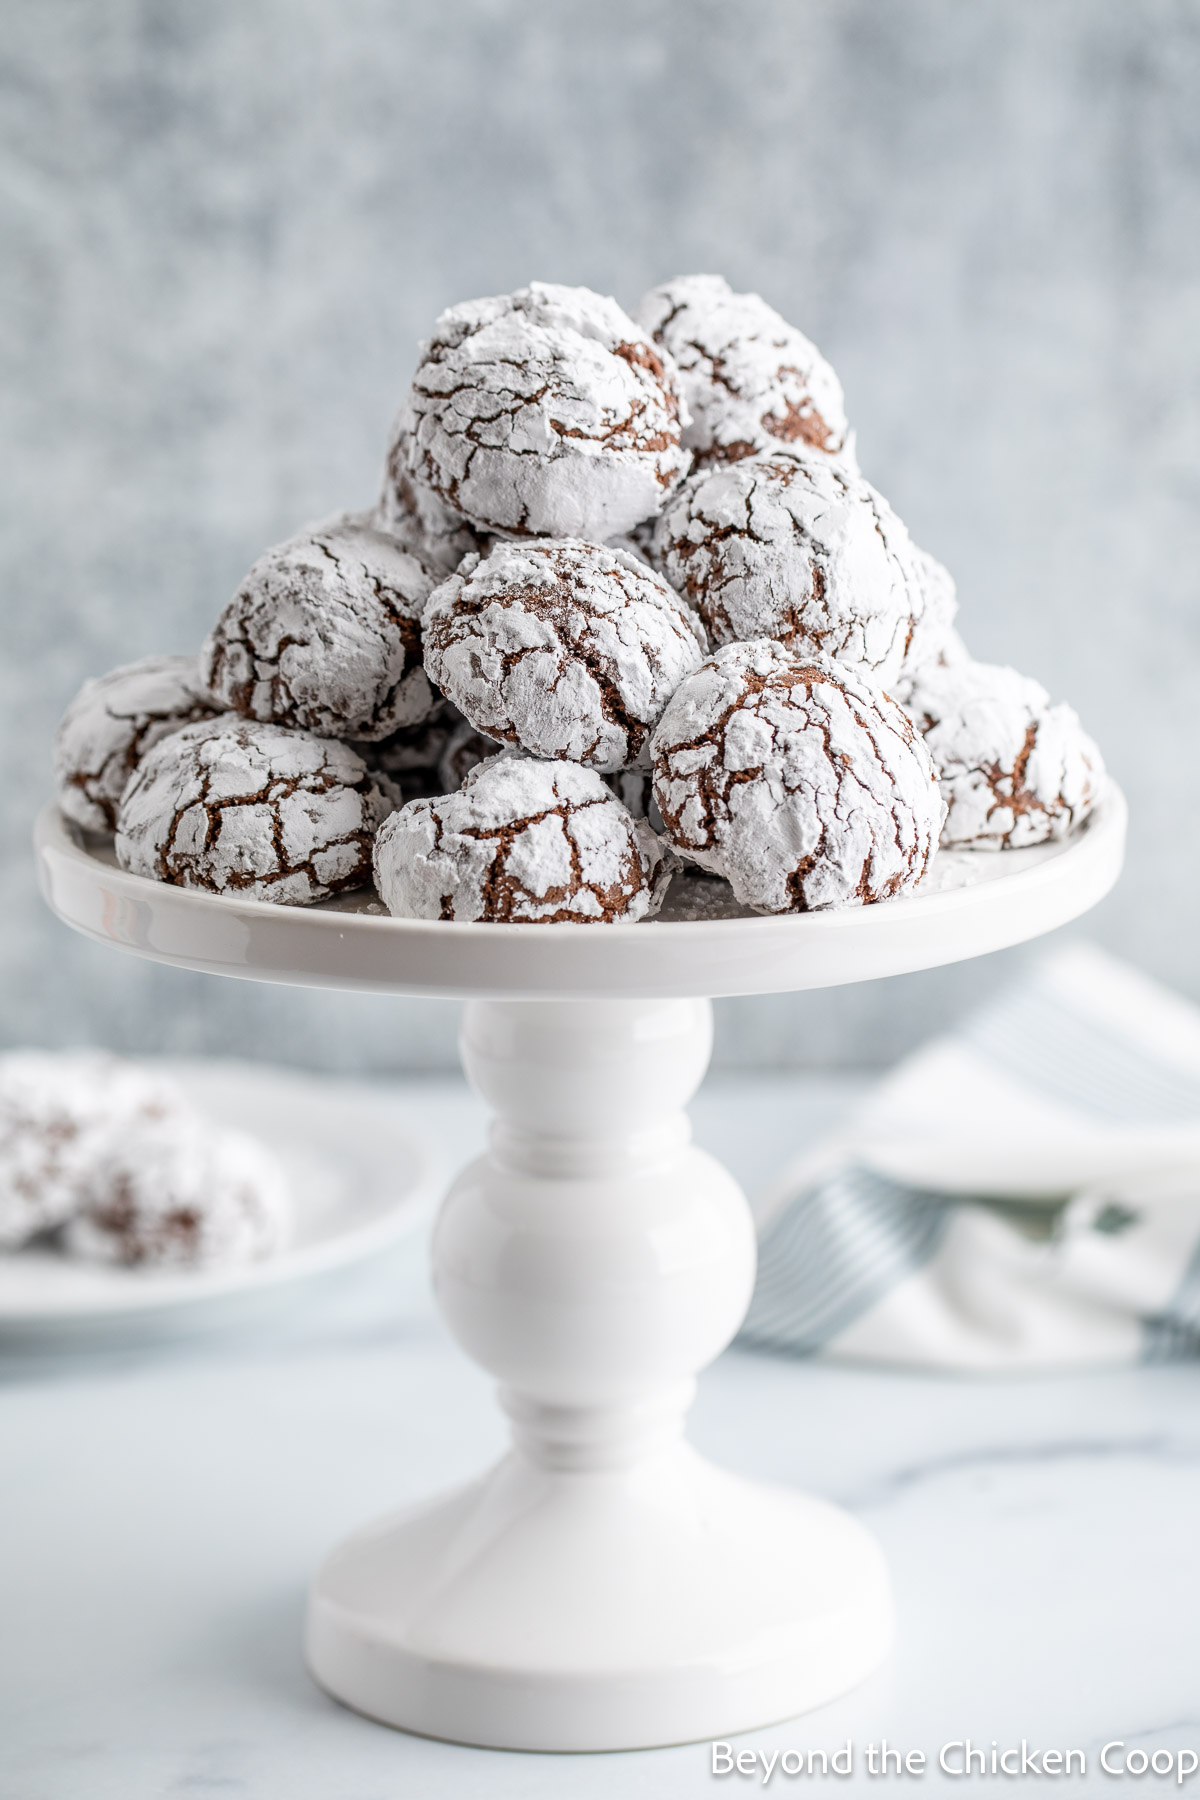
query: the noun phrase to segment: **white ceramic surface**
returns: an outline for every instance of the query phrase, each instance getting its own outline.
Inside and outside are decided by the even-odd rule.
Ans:
[[[742,1481],[701,1460],[681,1439],[696,1374],[732,1339],[749,1301],[755,1266],[754,1234],[744,1196],[723,1167],[692,1145],[684,1106],[703,1076],[711,1046],[711,1005],[698,1000],[479,1002],[468,1005],[461,1044],[468,1076],[496,1113],[489,1152],[461,1173],[441,1207],[433,1244],[433,1283],[443,1314],[463,1348],[498,1380],[515,1441],[491,1473],[454,1494],[371,1528],[339,1547],[317,1577],[310,1603],[307,1656],[318,1681],[340,1699],[383,1722],[458,1741],[520,1750],[609,1750],[675,1742],[753,1727],[819,1705],[862,1680],[886,1654],[893,1625],[883,1557],[859,1524],[825,1503]]]
[[[1102,898],[1118,877],[1124,850],[1127,811],[1120,790],[1113,785],[1088,824],[1065,843],[1023,851],[944,854],[936,859],[927,890],[885,904],[803,916],[672,919],[622,926],[465,924],[394,919],[354,908],[380,905],[371,894],[313,908],[274,906],[165,885],[118,870],[107,845],[83,840],[50,805],[39,816],[35,837],[42,890],[55,913],[87,936],[153,959],[209,972],[271,981],[396,993],[522,997],[719,996],[787,991],[875,979],[973,957],[1035,937],[1078,916]]]
[[[344,906],[296,910],[209,896],[130,877],[68,831],[52,808],[38,822],[39,871],[50,906],[85,934],[158,960],[253,978],[400,992],[485,994],[468,1007],[462,1045],[467,1074],[496,1111],[489,1150],[451,1187],[435,1232],[434,1281],[447,1321],[465,1349],[495,1375],[514,1431],[511,1452],[481,1481],[350,1538],[325,1564],[311,1592],[307,1640],[310,1666],[327,1690],[373,1718],[470,1744],[579,1751],[665,1744],[748,1729],[823,1703],[863,1679],[887,1652],[892,1610],[882,1557],[860,1526],[829,1506],[746,1484],[703,1463],[681,1441],[695,1374],[732,1338],[749,1298],[754,1272],[753,1230],[743,1196],[722,1168],[691,1147],[683,1106],[704,1073],[712,1037],[707,996],[834,985],[952,962],[1040,934],[1082,913],[1112,887],[1124,854],[1125,804],[1114,787],[1088,826],[1066,844],[1035,852],[940,859],[929,891],[872,908],[786,918],[692,918],[618,927],[464,925],[396,920]]]
[[[116,1349],[0,1355],[0,1794],[11,1800],[533,1800],[722,1800],[722,1795],[833,1796],[1110,1794],[1117,1800],[1196,1794],[1197,1781],[1107,1779],[1097,1752],[1112,1739],[1147,1752],[1200,1745],[1195,1643],[1200,1577],[1195,1541],[1200,1499],[1200,1366],[1196,1362],[1073,1375],[975,1380],[842,1367],[733,1346],[702,1375],[688,1430],[699,1451],[777,1488],[809,1492],[848,1510],[883,1545],[897,1595],[897,1650],[869,1682],[816,1712],[731,1741],[760,1759],[755,1776],[713,1777],[708,1743],[613,1755],[562,1757],[471,1749],[384,1729],[328,1699],[308,1678],[296,1649],[306,1581],[327,1548],[360,1521],[460,1485],[503,1452],[505,1433],[486,1378],[452,1343],[433,1306],[421,1240],[412,1238],[219,1338],[182,1339],[134,1357]],[[804,1141],[843,1124],[864,1093],[858,1079],[760,1073],[707,1080],[691,1109],[697,1138],[754,1194]],[[1089,1779],[957,1778],[938,1769],[940,1747],[969,1738],[982,1745],[1085,1748]],[[460,1083],[439,1079],[397,1092],[398,1114],[433,1120],[463,1156],[484,1147],[485,1109]],[[882,1741],[927,1758],[923,1779],[869,1776],[866,1753]],[[842,1751],[853,1745],[852,1775],[787,1777],[779,1758]]]
[[[428,1217],[442,1177],[441,1164],[407,1119],[399,1128],[385,1094],[283,1070],[265,1070],[249,1064],[173,1061],[154,1065],[179,1081],[202,1114],[217,1123],[253,1132],[281,1156],[294,1203],[294,1225],[289,1245],[276,1256],[233,1270],[138,1270],[87,1263],[42,1246],[0,1256],[0,1336],[60,1335],[72,1329],[123,1328],[135,1320],[192,1330],[202,1324],[230,1321],[258,1296],[316,1277],[380,1251]],[[386,1150],[381,1140],[380,1121],[387,1120]]]

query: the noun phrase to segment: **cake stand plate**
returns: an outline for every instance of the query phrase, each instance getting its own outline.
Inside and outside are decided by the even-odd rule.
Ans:
[[[746,1200],[721,1166],[690,1144],[685,1108],[711,1052],[711,996],[839,985],[939,965],[1021,942],[1075,918],[1104,896],[1120,872],[1127,815],[1116,788],[1069,841],[1037,851],[938,858],[937,881],[913,897],[846,912],[778,918],[723,916],[719,886],[682,882],[670,917],[638,926],[477,925],[389,919],[369,895],[347,904],[295,910],[168,887],[125,873],[47,808],[36,829],[45,898],[64,921],[91,937],[163,962],[254,979],[400,993],[470,996],[461,1037],[465,1071],[494,1110],[490,1151],[459,1175],[442,1204],[433,1238],[434,1290],[462,1348],[495,1375],[514,1439],[507,1457],[470,1486],[385,1520],[344,1542],[316,1576],[306,1644],[315,1679],[350,1706],[391,1725],[467,1743],[533,1750],[613,1750],[724,1736],[814,1708],[861,1681],[887,1654],[893,1628],[883,1556],[859,1523],[822,1501],[744,1481],[701,1460],[682,1439],[695,1376],[733,1337],[749,1301],[756,1257]]]

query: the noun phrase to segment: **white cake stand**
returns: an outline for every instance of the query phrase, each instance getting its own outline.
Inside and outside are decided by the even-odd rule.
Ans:
[[[702,1078],[712,1045],[709,997],[824,987],[928,968],[1012,945],[1074,919],[1106,894],[1121,868],[1127,812],[1114,788],[1084,829],[1063,845],[1037,851],[939,858],[938,885],[920,895],[874,907],[807,916],[694,918],[628,926],[467,925],[395,920],[346,905],[299,910],[200,894],[127,875],[47,808],[36,827],[41,880],[50,907],[84,935],[174,965],[260,980],[400,993],[468,996],[461,1048],[468,1077],[496,1111],[489,1153],[460,1174],[442,1205],[432,1247],[437,1300],[463,1349],[496,1376],[514,1442],[502,1462],[465,1488],[380,1522],[340,1545],[316,1576],[306,1644],[313,1675],[332,1694],[375,1720],[472,1745],[561,1751],[633,1748],[727,1735],[811,1709],[860,1682],[886,1655],[893,1629],[886,1568],[874,1541],[856,1521],[820,1500],[746,1482],[698,1458],[681,1434],[696,1375],[733,1337],[749,1301],[756,1257],[746,1201],[724,1169],[691,1145],[684,1106]]]

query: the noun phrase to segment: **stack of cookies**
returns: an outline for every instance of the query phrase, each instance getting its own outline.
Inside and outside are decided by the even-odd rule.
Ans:
[[[218,620],[198,659],[153,657],[85,685],[60,726],[56,763],[61,808],[84,828],[113,831],[122,866],[163,881],[301,905],[374,881],[391,913],[450,921],[617,922],[652,917],[682,862],[729,886],[740,905],[771,914],[873,903],[914,890],[941,844],[1001,850],[1060,838],[1087,816],[1103,784],[1102,759],[1073,712],[1015,671],[974,662],[955,630],[955,584],[860,474],[837,375],[812,344],[755,295],[736,295],[719,276],[687,276],[651,291],[633,315],[591,291],[544,284],[451,308],[437,322],[392,435],[378,505],[313,526],[261,556]]]
[[[52,1241],[70,1257],[124,1267],[210,1270],[234,1268],[270,1256],[286,1244],[291,1222],[291,1202],[284,1169],[268,1148],[247,1134],[217,1127],[196,1112],[174,1082],[131,1063],[99,1053],[17,1051],[0,1058],[0,1252],[14,1251],[36,1241]]]

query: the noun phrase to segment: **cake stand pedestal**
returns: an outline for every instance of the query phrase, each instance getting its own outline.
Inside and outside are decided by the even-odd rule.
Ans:
[[[893,1630],[887,1573],[875,1542],[853,1518],[819,1500],[745,1481],[702,1460],[682,1438],[695,1375],[732,1339],[751,1297],[755,1243],[746,1201],[723,1168],[691,1145],[684,1106],[703,1077],[711,1047],[710,996],[820,987],[929,967],[1011,945],[1077,917],[1106,893],[1120,871],[1125,805],[1115,789],[1069,843],[1038,851],[942,860],[951,886],[872,908],[799,917],[678,919],[631,926],[494,926],[394,920],[346,904],[294,910],[167,887],[124,873],[47,808],[36,830],[43,891],[60,918],[89,936],[165,962],[256,979],[394,992],[470,996],[461,1036],[465,1070],[495,1113],[489,1152],[461,1173],[444,1201],[432,1241],[439,1306],[462,1348],[496,1377],[513,1436],[509,1454],[471,1485],[371,1526],[337,1548],[316,1577],[308,1614],[307,1657],[318,1683],[350,1706],[388,1724],[464,1743],[529,1750],[611,1750],[724,1736],[812,1709],[858,1683],[886,1656]]]

